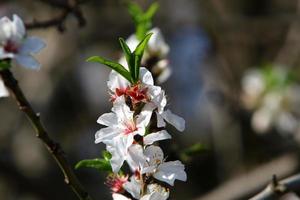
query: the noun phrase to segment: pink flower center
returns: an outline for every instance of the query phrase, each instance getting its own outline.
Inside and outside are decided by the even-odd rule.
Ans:
[[[106,183],[114,193],[120,193],[124,192],[123,184],[127,182],[128,180],[128,176],[112,175],[107,177]]]
[[[149,99],[147,95],[148,88],[143,88],[140,83],[139,83],[135,85],[130,87],[128,85],[128,87],[124,89],[125,88],[116,88],[115,92],[111,97],[111,101],[113,101],[118,97],[124,95],[130,97],[130,100],[131,98],[133,104],[135,104],[139,102],[147,102]]]
[[[4,51],[10,53],[18,53],[18,45],[14,42],[10,40],[8,40],[4,46]]]
[[[126,127],[124,131],[124,134],[127,135],[137,130],[137,127],[136,127],[134,122],[128,122],[130,123],[126,123]]]

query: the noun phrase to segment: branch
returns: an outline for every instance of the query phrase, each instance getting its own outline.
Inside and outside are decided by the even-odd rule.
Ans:
[[[33,20],[33,21],[29,23],[25,23],[26,28],[29,29],[35,29],[44,28],[55,27],[55,25],[60,32],[64,32],[65,30],[64,24],[69,15],[71,15],[71,14],[75,16],[78,22],[78,27],[83,27],[86,23],[86,21],[79,6],[81,4],[87,1],[71,0],[73,1],[70,0],[65,3],[64,3],[57,1],[53,1],[39,0],[53,7],[55,7],[62,10],[61,14],[57,16],[47,20],[41,21]]]
[[[72,168],[69,164],[62,149],[59,144],[53,141],[49,136],[45,129],[40,120],[39,114],[36,114],[27,100],[19,86],[17,80],[14,78],[12,73],[7,69],[0,71],[0,75],[5,85],[10,91],[15,100],[16,100],[20,110],[23,111],[31,123],[36,132],[36,135],[44,144],[55,160],[57,164],[60,168],[64,175],[64,180],[66,184],[70,186],[73,191],[77,196],[81,200],[93,200],[85,190],[77,178]]]
[[[277,181],[277,179],[275,175],[273,177],[272,183],[271,183],[262,191],[250,199],[251,200],[277,200],[277,199],[285,194],[290,191],[299,192],[300,190],[300,174],[298,174],[285,179],[284,179],[281,181]]]

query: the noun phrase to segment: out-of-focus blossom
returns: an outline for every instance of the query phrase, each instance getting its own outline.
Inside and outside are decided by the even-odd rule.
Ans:
[[[36,37],[27,37],[25,27],[23,22],[17,15],[13,15],[13,20],[11,20],[7,17],[2,17],[0,20],[0,60],[7,59],[12,59],[17,61],[21,65],[28,68],[33,69],[39,69],[40,65],[34,58],[32,54],[38,53],[39,51],[45,47],[45,43],[40,39]]]

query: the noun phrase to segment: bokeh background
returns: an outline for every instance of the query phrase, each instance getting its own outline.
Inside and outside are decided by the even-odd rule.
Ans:
[[[169,99],[169,108],[186,119],[186,129],[183,134],[171,129],[174,140],[163,142],[169,159],[184,159],[188,176],[187,183],[177,182],[171,192],[171,200],[202,199],[220,200],[225,199],[247,199],[262,189],[272,178],[273,173],[280,178],[295,174],[299,169],[299,158],[300,152],[298,128],[289,129],[292,119],[296,127],[300,115],[296,112],[300,105],[299,89],[292,92],[293,106],[289,102],[279,103],[269,109],[270,113],[259,117],[253,121],[254,114],[261,106],[273,104],[261,99],[271,90],[266,90],[253,108],[245,107],[245,89],[249,88],[254,94],[263,80],[259,74],[254,81],[245,81],[245,75],[251,69],[264,69],[267,65],[269,70],[280,68],[285,73],[293,74],[293,81],[288,82],[298,88],[300,56],[300,0],[226,0],[159,0],[160,8],[153,21],[153,25],[161,29],[170,48],[169,60],[172,70],[170,78],[163,84]],[[119,36],[126,38],[134,32],[134,26],[122,0],[88,0],[79,5],[86,22],[85,26],[79,27],[77,18],[71,13],[64,22],[64,32],[60,31],[55,27],[32,29],[27,33],[44,38],[48,46],[37,56],[43,67],[37,72],[18,67],[12,69],[24,92],[36,110],[41,113],[41,118],[51,137],[60,143],[73,167],[79,160],[99,157],[105,145],[94,145],[94,133],[101,127],[95,122],[103,112],[108,112],[111,106],[106,82],[110,70],[100,65],[84,62],[88,56],[98,55],[117,60],[121,54],[117,39]],[[13,98],[1,98],[0,106],[0,199],[13,200],[46,200],[77,199],[71,190],[64,184],[62,175],[52,158],[38,139],[26,118],[18,109]],[[60,15],[62,9],[49,5],[49,2],[67,2],[67,0],[0,0],[0,16],[18,14],[27,23],[46,20]],[[110,191],[104,184],[106,176],[93,169],[81,169],[76,171],[81,181],[95,199],[111,199]],[[182,156],[183,150],[199,143],[203,147],[201,151],[187,158]],[[278,115],[277,111],[281,105],[293,118],[271,122],[271,118]],[[136,2],[145,8],[153,1],[141,0]],[[286,86],[276,91],[277,97],[286,94]],[[286,196],[285,200],[297,197]],[[262,123],[263,129],[257,128]]]

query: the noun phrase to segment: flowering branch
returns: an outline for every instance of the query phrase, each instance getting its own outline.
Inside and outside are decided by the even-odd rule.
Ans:
[[[8,69],[0,70],[0,75],[5,85],[10,91],[14,99],[16,100],[20,110],[24,112],[27,117],[36,131],[36,135],[44,144],[53,157],[60,168],[64,175],[64,180],[66,184],[70,186],[79,199],[84,200],[92,200],[92,199],[87,192],[83,187],[77,178],[72,168],[69,164],[60,145],[51,139],[48,134],[46,130],[42,124],[40,120],[40,116],[35,112],[30,104],[24,95],[12,73]]]
[[[273,179],[271,183],[262,191],[250,199],[251,200],[275,200],[287,193],[287,192],[292,191],[299,191],[300,185],[300,174],[298,174],[288,178],[278,181],[275,175],[274,174]]]
[[[78,27],[83,27],[86,23],[86,21],[79,6],[81,4],[87,1],[77,1],[79,0],[66,1],[66,3],[63,3],[59,1],[50,1],[40,0],[43,2],[48,4],[52,6],[63,10],[59,15],[50,19],[44,21],[40,21],[34,20],[30,23],[26,23],[25,25],[27,29],[35,29],[44,28],[55,27],[55,25],[60,32],[64,32],[65,30],[64,24],[69,15],[73,14],[76,18],[78,22]]]

